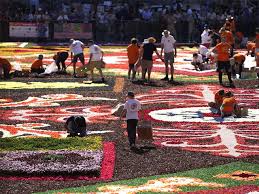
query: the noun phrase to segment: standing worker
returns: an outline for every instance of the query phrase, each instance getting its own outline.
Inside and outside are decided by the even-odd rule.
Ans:
[[[70,47],[71,57],[72,61],[71,62],[73,65],[73,76],[76,77],[77,77],[76,74],[76,65],[78,58],[84,67],[85,64],[84,55],[83,51],[85,47],[85,46],[82,42],[78,40],[70,39]]]
[[[166,76],[162,79],[161,80],[165,81],[169,81],[168,73],[169,69],[168,66],[170,63],[171,81],[175,80],[174,79],[173,77],[174,71],[174,65],[173,67],[174,60],[175,56],[176,58],[177,52],[176,47],[175,45],[176,41],[174,37],[171,34],[170,36],[170,31],[166,30],[164,30],[162,34],[163,35],[161,41],[161,58],[163,55],[163,50],[164,52],[164,56],[165,68],[165,72]]]

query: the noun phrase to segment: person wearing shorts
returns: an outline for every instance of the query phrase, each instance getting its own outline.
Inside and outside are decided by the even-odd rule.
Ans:
[[[176,41],[172,35],[170,35],[170,31],[166,30],[164,30],[162,34],[163,35],[161,39],[161,56],[163,56],[163,50],[164,52],[165,70],[165,77],[160,80],[167,81],[169,81],[168,72],[169,71],[168,64],[170,64],[171,80],[169,80],[173,82],[174,80],[173,76],[174,72],[174,65],[173,67],[174,60],[175,56],[176,58],[177,51],[175,45]]]
[[[134,65],[137,61],[139,57],[139,48],[138,43],[136,38],[132,38],[131,40],[131,44],[127,47],[127,53],[129,66],[128,73],[128,79],[131,79],[131,73],[132,71],[132,76],[133,74],[134,76]],[[133,80],[133,76],[132,77]]]
[[[225,42],[227,41],[226,40],[224,36],[220,38],[222,42],[216,45],[216,47],[211,51],[217,53],[218,56],[217,69],[219,81],[220,86],[221,85],[223,85],[222,78],[224,70],[227,74],[230,85],[230,87],[234,87],[233,80],[232,82],[231,75],[231,68],[229,56],[229,52],[232,46]]]
[[[84,45],[81,41],[72,39],[70,39],[70,49],[72,61],[71,62],[73,65],[73,73],[74,77],[78,77],[76,75],[76,64],[78,60],[79,59],[82,64],[83,67],[85,64],[84,55],[83,51],[85,46]]]
[[[160,55],[157,50],[157,48],[154,43],[156,42],[156,39],[154,37],[150,37],[149,39],[148,37],[148,43],[144,44],[140,50],[140,53],[138,61],[137,60],[135,68],[134,73],[135,75],[136,71],[136,70],[140,65],[142,69],[142,80],[146,81],[146,73],[148,73],[148,75],[147,82],[150,83],[150,79],[153,65],[153,57],[152,57],[154,50],[160,60],[164,61]],[[135,77],[135,76],[136,75],[132,76]]]
[[[98,70],[101,78],[102,83],[103,82],[105,82],[104,76],[102,71],[103,65],[104,67],[103,57],[104,53],[98,45],[94,44],[94,41],[92,40],[91,39],[88,43],[90,54],[90,56],[89,61],[86,67],[90,72],[90,80],[93,80],[93,72],[95,68]]]

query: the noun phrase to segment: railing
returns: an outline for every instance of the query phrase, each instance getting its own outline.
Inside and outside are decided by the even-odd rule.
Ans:
[[[204,22],[196,22],[191,25],[188,21],[184,20],[177,21],[174,25],[170,24],[164,24],[158,21],[128,20],[119,21],[117,20],[113,23],[103,24],[94,22],[90,23],[75,23],[41,22],[8,22],[0,21],[0,41],[17,40],[25,41],[23,40],[42,41],[60,41],[72,38],[85,40],[89,39],[93,39],[98,42],[107,43],[128,43],[132,37],[136,37],[141,41],[151,36],[155,37],[159,41],[161,37],[161,32],[166,28],[171,31],[178,43],[196,42],[200,42],[200,35],[203,29]],[[253,36],[255,31],[256,21],[247,27],[247,22],[237,21],[237,29],[238,29],[245,33],[245,36]],[[208,21],[207,24],[215,29],[218,29],[223,25],[223,21]]]

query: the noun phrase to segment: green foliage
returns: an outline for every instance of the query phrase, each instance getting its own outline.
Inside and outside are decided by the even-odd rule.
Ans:
[[[0,141],[0,152],[7,151],[13,151],[24,150],[28,151],[49,150],[100,150],[102,147],[102,138],[99,136],[92,136],[88,137],[75,137],[60,139],[50,138],[46,137],[42,138],[1,138]]]

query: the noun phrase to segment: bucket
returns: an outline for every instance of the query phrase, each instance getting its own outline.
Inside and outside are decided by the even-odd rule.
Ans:
[[[151,121],[140,121],[138,127],[137,126],[138,139],[141,140],[153,140],[153,136],[152,127]]]

